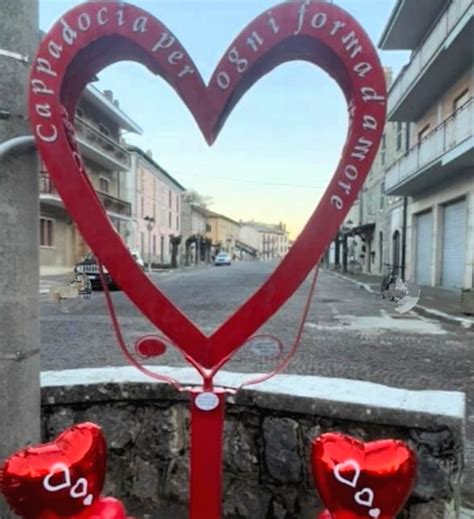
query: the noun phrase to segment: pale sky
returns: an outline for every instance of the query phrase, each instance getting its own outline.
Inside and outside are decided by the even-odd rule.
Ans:
[[[344,99],[337,85],[320,69],[308,63],[294,62],[279,67],[261,80],[244,96],[232,113],[217,140],[211,148],[206,144],[191,115],[171,88],[140,65],[125,62],[111,66],[100,74],[97,88],[112,90],[122,109],[145,130],[142,136],[128,135],[126,140],[146,150],[151,149],[155,160],[183,185],[214,199],[211,209],[237,220],[256,220],[269,223],[285,222],[291,234],[294,239],[316,206],[337,164],[346,134],[347,112]],[[166,24],[180,40],[198,67],[205,81],[209,79],[222,54],[243,28],[262,12],[278,2],[266,0],[130,0]],[[376,45],[396,0],[340,0],[335,2],[354,16],[362,25]],[[80,2],[68,0],[40,0],[40,27],[46,31],[66,11]],[[392,66],[395,75],[408,60],[407,52],[380,52],[383,66]]]

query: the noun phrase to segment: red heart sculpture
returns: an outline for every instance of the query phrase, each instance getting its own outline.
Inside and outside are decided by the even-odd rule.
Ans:
[[[266,11],[252,22],[228,48],[206,87],[190,57],[173,34],[161,22],[145,11],[122,2],[87,2],[74,8],[64,15],[42,41],[33,66],[30,85],[30,117],[38,148],[64,204],[91,248],[136,306],[163,332],[197,364],[214,371],[282,306],[304,280],[331,242],[362,185],[376,154],[383,131],[386,106],[386,94],[384,74],[374,47],[361,27],[348,13],[330,3],[314,2],[286,2]],[[288,254],[265,283],[225,322],[211,336],[207,336],[155,287],[136,263],[110,222],[85,173],[81,158],[71,136],[70,122],[63,120],[62,109],[72,116],[79,96],[88,82],[105,67],[120,60],[131,60],[143,64],[153,73],[161,76],[173,87],[191,112],[209,145],[215,140],[228,116],[241,97],[258,79],[282,63],[298,59],[308,61],[325,69],[336,81],[344,92],[349,108],[349,130],[342,157],[327,191]]]
[[[91,507],[100,494],[104,482],[106,467],[106,443],[100,428],[92,423],[84,423],[68,429],[50,443],[28,448],[18,452],[7,459],[0,473],[0,489],[13,511],[24,519],[35,519],[43,517],[79,517],[80,513]]]
[[[312,460],[313,476],[321,498],[331,515],[332,519],[358,519],[362,518],[385,519],[394,519],[403,507],[411,492],[414,484],[416,471],[416,456],[403,441],[390,439],[364,443],[351,437],[336,433],[327,433],[313,441]]]

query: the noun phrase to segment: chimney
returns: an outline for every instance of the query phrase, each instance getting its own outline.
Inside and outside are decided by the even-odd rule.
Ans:
[[[103,93],[106,98],[112,102],[113,102],[113,92],[110,90],[104,90]]]
[[[149,149],[146,151],[146,155],[150,158],[152,159],[153,157],[153,153],[151,149]]]
[[[113,104],[118,108],[120,108],[120,105],[118,100],[116,98],[114,101],[113,99]]]

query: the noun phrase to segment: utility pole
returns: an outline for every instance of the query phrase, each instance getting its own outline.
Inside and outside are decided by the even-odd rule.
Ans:
[[[29,141],[25,139],[10,140],[31,135],[27,114],[28,77],[39,39],[38,0],[1,0],[0,33],[0,148],[9,148],[8,153],[0,153],[0,463],[11,454],[22,447],[40,441],[40,416],[39,355],[40,341],[38,311],[39,297],[38,233],[39,223],[39,175],[37,157],[31,142],[27,145],[18,146],[18,141]],[[0,496],[0,518],[5,519],[13,516]]]

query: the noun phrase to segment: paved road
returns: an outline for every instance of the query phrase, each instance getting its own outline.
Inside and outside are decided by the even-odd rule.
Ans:
[[[299,350],[286,371],[293,373],[368,380],[393,386],[421,389],[461,390],[467,393],[469,414],[468,431],[469,444],[468,463],[474,467],[474,350],[472,346],[473,332],[461,327],[423,318],[414,314],[399,316],[393,304],[329,273],[321,272]],[[46,370],[126,364],[114,341],[102,293],[96,292],[81,308],[61,308],[42,295],[41,313],[42,369]],[[153,274],[152,278],[170,298],[174,301],[207,333],[215,329],[269,274],[274,266],[263,262],[243,262],[227,267],[209,267],[165,274]],[[308,281],[261,331],[279,336],[287,349],[295,334],[309,287]],[[154,332],[153,328],[128,301],[122,292],[113,292],[113,297],[127,340],[131,344],[145,334]],[[245,348],[225,369],[244,372],[270,369],[270,362],[256,358],[249,348]],[[180,354],[170,349],[158,362],[174,365],[184,364]]]

